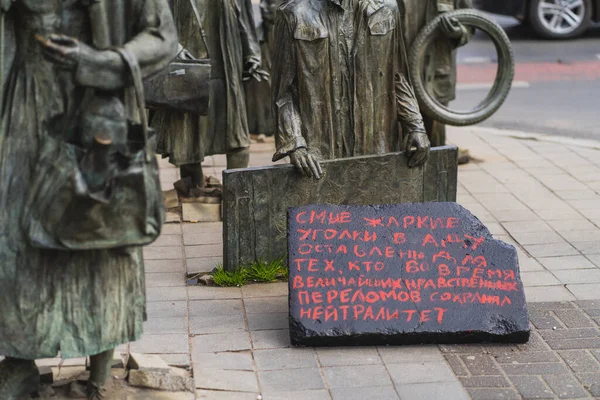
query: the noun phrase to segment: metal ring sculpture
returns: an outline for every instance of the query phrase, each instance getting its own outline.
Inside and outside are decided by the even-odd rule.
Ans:
[[[409,57],[409,69],[416,96],[419,102],[422,112],[436,120],[445,124],[456,126],[464,126],[473,125],[483,121],[492,116],[504,102],[511,88],[514,76],[514,57],[510,41],[503,29],[483,13],[475,10],[463,9],[444,14],[445,16],[456,19],[468,28],[476,28],[488,34],[495,46],[498,57],[498,68],[495,81],[490,91],[485,99],[471,110],[465,111],[455,111],[442,104],[428,92],[423,78],[424,64],[429,46],[443,35],[441,31],[441,21],[444,16],[439,16],[430,23],[419,33],[412,46]]]

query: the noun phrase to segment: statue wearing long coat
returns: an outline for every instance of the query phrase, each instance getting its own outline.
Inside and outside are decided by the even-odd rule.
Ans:
[[[44,250],[30,246],[21,228],[21,218],[25,211],[23,207],[37,162],[40,145],[47,134],[46,121],[58,116],[64,116],[68,119],[78,114],[83,99],[91,88],[119,93],[131,119],[137,118],[130,74],[120,55],[112,51],[100,51],[100,56],[90,59],[81,58],[74,71],[65,71],[45,58],[36,37],[59,33],[71,36],[88,45],[93,46],[88,3],[80,0],[13,0],[0,3],[7,27],[12,27],[14,31],[3,36],[14,39],[3,47],[16,50],[6,56],[10,61],[3,87],[0,142],[0,355],[29,360],[56,356],[59,350],[64,358],[97,354],[111,349],[121,344],[139,339],[146,316],[144,272],[141,248],[73,252]],[[108,37],[103,38],[109,46],[124,46],[138,58],[144,77],[160,70],[175,56],[177,45],[173,22],[166,0],[105,0]]]

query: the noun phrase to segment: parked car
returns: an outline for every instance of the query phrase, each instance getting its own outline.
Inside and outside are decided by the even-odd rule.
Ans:
[[[550,39],[567,39],[581,35],[592,23],[600,21],[600,0],[474,0],[475,7],[488,12],[516,17],[523,22],[528,22],[535,31],[542,37]]]

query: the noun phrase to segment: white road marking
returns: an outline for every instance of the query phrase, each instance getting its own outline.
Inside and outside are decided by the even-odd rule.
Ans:
[[[492,83],[462,83],[464,84],[457,83],[457,90],[490,90],[492,87]],[[530,88],[530,83],[526,81],[513,81],[511,88],[515,89],[524,88]]]

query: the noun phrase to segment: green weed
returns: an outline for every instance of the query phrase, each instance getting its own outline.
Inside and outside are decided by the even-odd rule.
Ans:
[[[242,286],[250,282],[257,283],[267,283],[282,280],[287,280],[288,276],[288,269],[282,258],[270,262],[262,261],[252,263],[246,266],[241,266],[237,268],[235,272],[231,272],[224,270],[223,266],[219,265],[213,272],[213,277],[215,285],[225,287]]]

